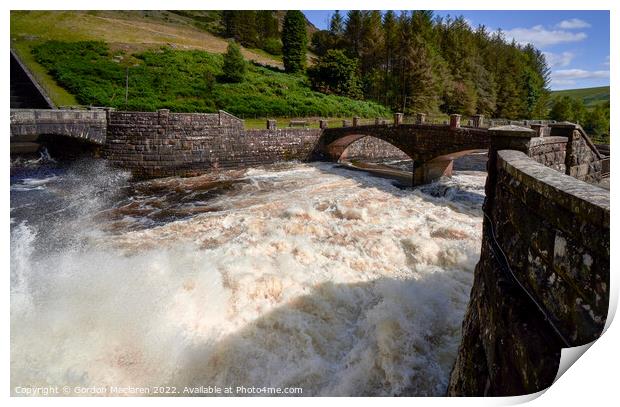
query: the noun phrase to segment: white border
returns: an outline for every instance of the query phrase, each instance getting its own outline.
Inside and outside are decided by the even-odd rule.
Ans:
[[[10,47],[9,9],[19,10],[54,9],[155,9],[295,9],[310,10],[333,9],[392,9],[396,10],[417,9],[446,10],[584,10],[611,10],[611,25],[610,66],[617,70],[610,70],[610,83],[615,82],[620,64],[618,52],[618,28],[620,24],[620,1],[591,0],[584,2],[526,0],[484,1],[480,0],[460,1],[455,0],[433,1],[403,1],[387,0],[361,3],[357,1],[295,0],[276,0],[256,2],[234,0],[218,1],[159,0],[147,1],[128,1],[112,0],[94,3],[73,0],[57,1],[41,1],[23,0],[18,2],[4,3],[5,39],[5,57]],[[603,336],[548,390],[534,401],[533,405],[562,405],[595,404],[606,405],[617,399],[616,395],[620,340],[620,329],[617,322],[610,326]],[[27,398],[10,398],[8,402],[17,405],[41,404],[78,405],[85,403],[99,405],[109,402],[126,405],[175,403],[233,405],[240,403],[269,406],[290,404],[314,406],[318,403],[340,403],[346,401],[332,398],[327,399],[305,398],[295,400],[266,398],[235,399],[155,399],[149,398],[115,399],[95,398],[85,400],[77,398],[59,399]],[[5,398],[9,398],[9,287],[9,255],[10,229],[8,220],[9,206],[9,160],[8,133],[0,147],[5,164],[0,190],[3,196],[1,211],[4,215],[5,227],[4,238],[0,254],[4,265],[2,283],[2,306],[4,325],[0,339],[2,351],[2,374],[3,384],[0,393]],[[385,403],[397,405],[483,405],[511,405],[531,400],[534,396],[510,398],[418,398],[414,400],[407,398],[395,399],[357,398],[351,402],[362,405]],[[2,100],[5,114],[1,118],[5,131],[9,129],[9,64],[6,58],[3,65]],[[612,279],[611,306],[610,316],[615,310],[618,298],[618,282],[616,267],[619,258],[612,251],[611,260]],[[618,88],[611,87],[611,132],[620,134],[617,102]],[[611,162],[612,179],[619,175],[620,159]],[[618,233],[617,223],[612,215],[612,248]],[[612,193],[612,207],[615,201]]]

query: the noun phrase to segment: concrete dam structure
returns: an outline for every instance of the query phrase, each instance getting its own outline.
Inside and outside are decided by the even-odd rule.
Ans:
[[[115,166],[129,170],[138,178],[189,176],[225,168],[239,168],[291,160],[306,161],[323,160],[334,161],[358,155],[380,156],[386,145],[395,147],[389,154],[409,157],[414,161],[414,184],[428,183],[451,172],[453,159],[477,150],[489,150],[485,191],[482,250],[476,269],[470,301],[463,324],[462,340],[448,389],[448,395],[504,396],[537,392],[551,385],[556,374],[561,348],[582,345],[599,337],[605,324],[609,300],[610,210],[610,192],[595,185],[604,175],[609,161],[596,148],[580,126],[570,123],[555,123],[542,129],[511,126],[484,128],[476,121],[472,127],[461,126],[456,114],[447,125],[429,125],[419,118],[416,124],[404,124],[398,113],[393,124],[360,125],[355,119],[349,127],[327,128],[324,121],[318,129],[275,128],[273,121],[263,130],[244,129],[243,121],[223,111],[213,114],[183,114],[160,110],[156,112],[25,110],[11,110],[11,143],[28,142],[53,147],[56,142],[86,144]],[[366,140],[362,154],[353,148],[362,140]]]

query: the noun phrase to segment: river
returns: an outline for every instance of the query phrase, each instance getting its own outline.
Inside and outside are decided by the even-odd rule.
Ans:
[[[454,177],[420,188],[395,187],[394,181],[328,163],[289,163],[187,178],[172,178],[135,182],[126,172],[109,168],[103,160],[82,161],[69,164],[13,160],[11,166],[11,386],[64,386],[240,386],[302,387],[304,395],[444,395],[460,339],[460,330],[480,249],[485,172],[456,170]]]

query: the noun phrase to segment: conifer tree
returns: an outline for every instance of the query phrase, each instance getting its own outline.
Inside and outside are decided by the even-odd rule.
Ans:
[[[292,73],[303,71],[305,67],[307,42],[306,21],[302,12],[297,10],[288,10],[285,15],[282,32],[283,56],[283,62],[286,71]]]
[[[242,82],[246,71],[246,63],[241,53],[239,45],[233,41],[228,44],[227,51],[224,55],[223,74],[223,78],[228,82]]]

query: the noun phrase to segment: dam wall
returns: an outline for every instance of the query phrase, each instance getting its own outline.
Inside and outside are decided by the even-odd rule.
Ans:
[[[508,396],[532,393],[550,387],[557,373],[562,348],[582,345],[599,338],[605,325],[609,301],[610,248],[610,196],[608,191],[566,174],[565,159],[572,152],[560,149],[563,140],[549,137],[546,144],[536,138],[529,138],[527,129],[501,128],[494,131],[488,164],[481,256],[475,270],[474,282],[463,326],[461,345],[451,377],[448,394],[454,396]]]

